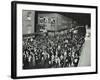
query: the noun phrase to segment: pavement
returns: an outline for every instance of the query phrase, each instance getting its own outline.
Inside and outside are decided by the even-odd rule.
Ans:
[[[78,64],[79,68],[81,66],[91,66],[91,39],[90,38],[86,38],[85,40],[85,44],[84,42],[83,47],[81,53],[80,59]]]

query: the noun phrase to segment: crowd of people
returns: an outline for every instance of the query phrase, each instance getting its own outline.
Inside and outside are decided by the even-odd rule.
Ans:
[[[77,31],[73,30],[72,31],[68,30],[66,33],[60,34],[55,34],[54,36],[46,35],[38,35],[40,34],[36,35],[34,33],[32,37],[32,34],[31,36],[23,37],[23,69],[31,69],[48,68],[52,68],[73,67],[77,67],[78,65],[79,59],[81,54],[81,50],[84,42],[85,42],[85,37],[84,35],[80,35]]]

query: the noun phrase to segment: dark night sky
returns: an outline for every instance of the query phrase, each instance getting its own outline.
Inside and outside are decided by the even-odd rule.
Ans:
[[[60,12],[53,12],[41,11],[37,11],[37,13],[49,13],[47,14],[52,13],[57,13],[63,15],[72,19],[76,21],[77,21],[78,25],[89,25],[90,28],[91,26],[91,14],[85,13],[74,13]]]

